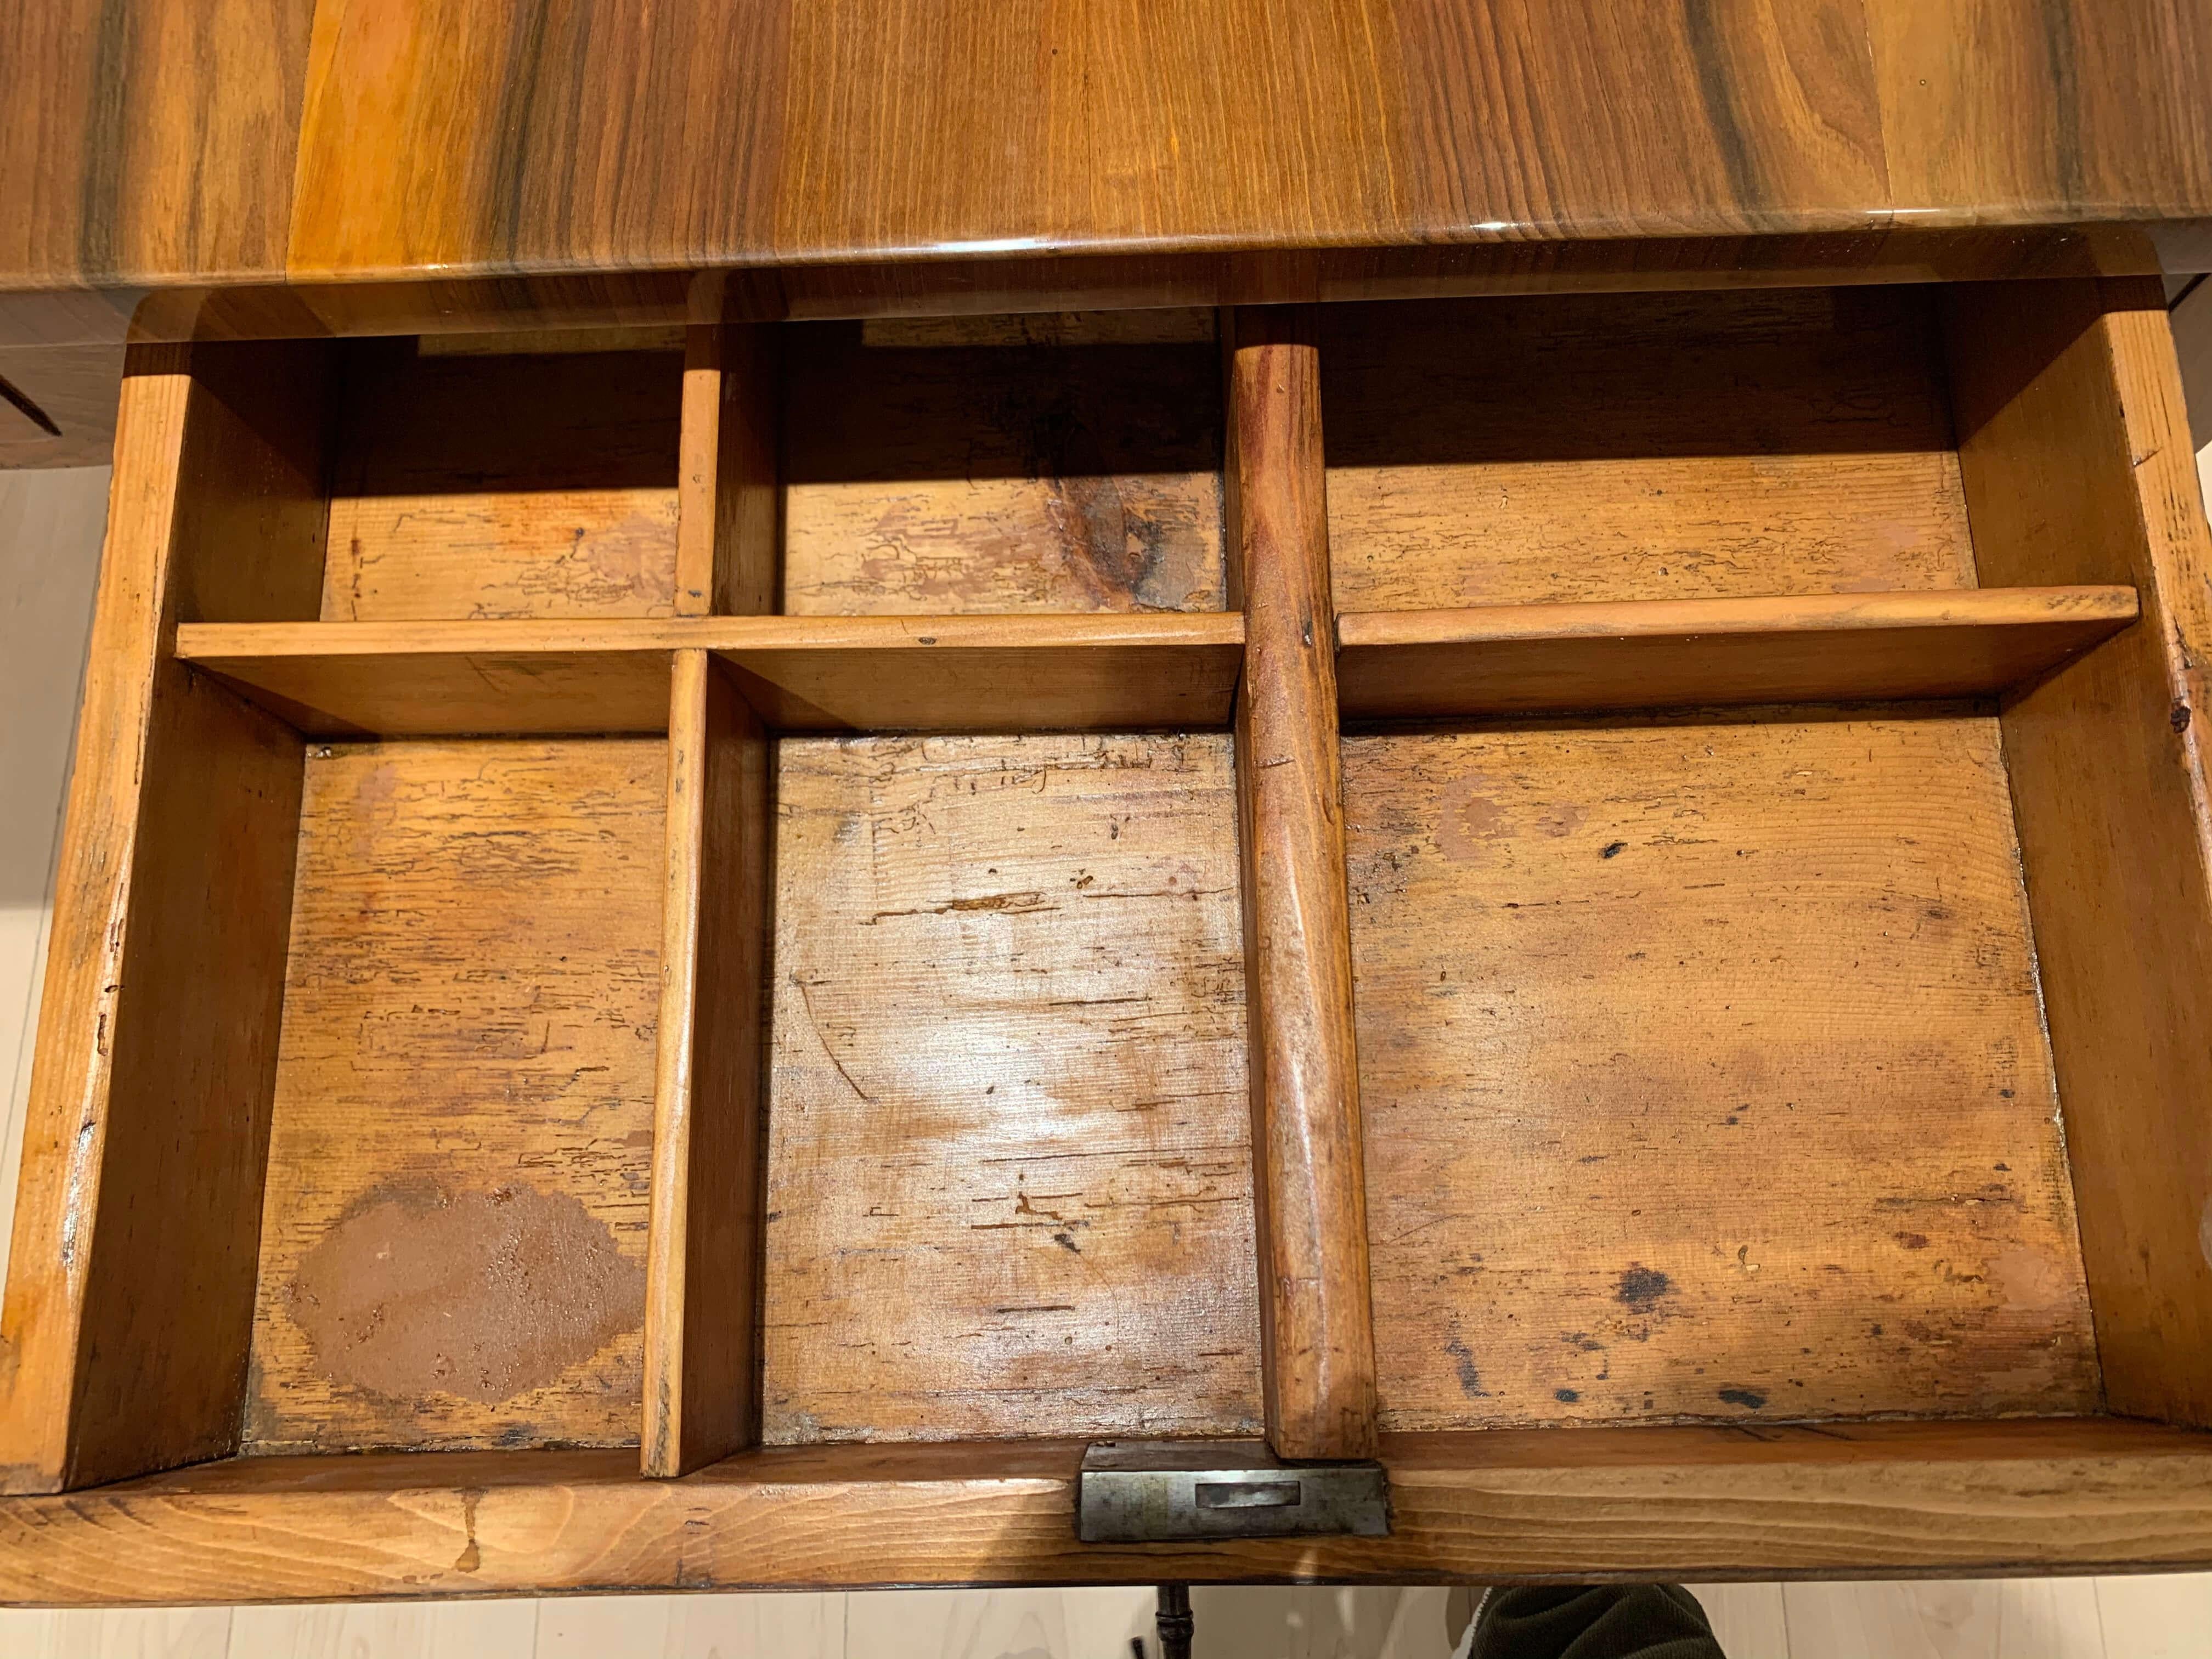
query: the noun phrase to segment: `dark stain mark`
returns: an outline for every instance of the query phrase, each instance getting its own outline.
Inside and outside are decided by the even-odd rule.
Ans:
[[[1606,846],[1601,851],[1601,857],[1606,860],[1611,860],[1625,850],[1627,844],[1625,841],[1615,841]]]
[[[1563,1388],[1555,1390],[1554,1399],[1560,1403],[1577,1403],[1579,1400],[1579,1393],[1574,1389]]]
[[[1766,1396],[1751,1389],[1737,1388],[1718,1389],[1718,1397],[1723,1401],[1754,1411],[1763,1408],[1767,1402]]]
[[[1729,27],[1715,15],[1715,0],[1685,0],[1683,9],[1686,39],[1695,66],[1700,100],[1733,193],[1748,219],[1757,223],[1764,198],[1750,146],[1737,112],[1728,57]]]
[[[1638,1313],[1649,1313],[1671,1289],[1671,1282],[1666,1273],[1634,1263],[1620,1275],[1616,1299]]]
[[[2050,82],[2049,97],[2039,102],[2052,117],[2051,157],[2060,199],[2070,204],[2081,203],[2087,197],[2084,172],[2072,0],[2044,0],[2040,9]]]
[[[1487,1398],[1470,1351],[1461,1339],[1455,1336],[1445,1343],[1444,1351],[1454,1359],[1459,1386],[1464,1396],[1470,1399]]]
[[[2169,717],[2172,729],[2178,734],[2187,731],[2191,717],[2191,708],[2185,701],[2177,701],[2172,706]]]
[[[1080,1255],[1079,1249],[1069,1232],[1063,1231],[1055,1233],[1052,1236],[1054,1242],[1071,1253]]]
[[[459,1194],[387,1190],[370,1194],[309,1250],[288,1291],[289,1313],[307,1336],[324,1373],[334,1382],[404,1401],[440,1392],[493,1405],[544,1385],[643,1322],[644,1267],[623,1255],[610,1229],[574,1197],[518,1185]]]
[[[94,279],[113,274],[118,264],[118,227],[123,222],[126,164],[127,110],[133,78],[129,71],[134,54],[134,21],[138,9],[128,0],[102,0],[93,31],[93,58],[87,82],[91,96],[79,143],[82,165],[78,179],[77,257],[82,275]]]
[[[481,1552],[476,1534],[477,1514],[482,1494],[480,1491],[468,1490],[462,1493],[463,1519],[466,1542],[454,1565],[455,1571],[471,1575],[481,1567]]]
[[[1905,1250],[1917,1250],[1928,1249],[1930,1242],[1925,1234],[1910,1231],[1898,1231],[1893,1237]]]

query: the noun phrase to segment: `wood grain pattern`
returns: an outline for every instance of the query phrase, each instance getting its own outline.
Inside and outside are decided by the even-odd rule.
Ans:
[[[1319,372],[1312,315],[1298,310],[1231,312],[1225,355],[1230,523],[1235,580],[1246,615],[1245,670],[1237,703],[1238,817],[1250,1036],[1249,1073],[1267,1431],[1271,1448],[1285,1458],[1364,1458],[1373,1452],[1376,1413],[1359,1088],[1352,1009]]]
[[[779,481],[781,330],[767,325],[696,326],[686,331],[675,606],[678,616],[769,613],[777,611],[781,504]]]
[[[764,1044],[774,814],[771,743],[754,714],[704,650],[676,653],[670,727],[666,863],[643,1382],[642,1471],[652,1476],[678,1476],[758,1441],[763,1148],[765,1139]]]
[[[319,550],[294,538],[282,494],[257,523],[239,500],[276,467],[274,449],[230,426],[217,394],[235,354],[150,347],[132,352],[125,384],[91,653],[105,667],[88,685],[68,811],[4,1311],[6,1409],[0,1413],[0,1480],[11,1490],[42,1490],[118,1478],[234,1449],[252,1278],[253,1224],[266,1134],[299,781],[296,743],[278,723],[180,666],[168,653],[179,614],[231,592],[222,562],[269,575],[274,592],[293,586],[286,560]],[[187,1162],[198,1173],[189,1184],[172,1177]]]
[[[0,286],[51,310],[50,291],[90,283],[179,284],[183,310],[212,286],[242,288],[230,310],[273,317],[295,303],[268,285],[320,283],[333,309],[374,282],[453,294],[474,279],[494,307],[559,276],[618,273],[630,289],[779,267],[816,292],[901,292],[933,282],[928,261],[967,258],[957,283],[1066,291],[1053,254],[1150,258],[1201,280],[1249,252],[1275,256],[1266,289],[1182,300],[1309,298],[1314,251],[1429,248],[1510,258],[1579,238],[1826,238],[1832,257],[1869,258],[1890,234],[1974,234],[2021,258],[2019,226],[2072,228],[2030,258],[2112,234],[2155,259],[2134,225],[2212,213],[2205,86],[2209,25],[2199,0],[2058,1],[2030,14],[1993,0],[1831,0],[1788,6],[1745,0],[1669,10],[1506,0],[1330,0],[1285,11],[1249,0],[1206,0],[1166,18],[1127,0],[1015,9],[724,0],[671,12],[401,0],[374,6],[270,0],[107,9],[68,0],[15,20],[0,56],[12,122],[3,171],[21,181],[0,225]]]
[[[667,760],[659,739],[483,740],[312,746],[308,760],[261,1241],[245,1443],[257,1451],[637,1441]],[[483,1222],[452,1242],[448,1272],[393,1291],[388,1311],[369,1305],[331,1341],[327,1285],[369,1276],[371,1244],[400,1253],[434,1226],[459,1234],[463,1218]],[[424,1346],[407,1376],[374,1387],[352,1381],[377,1325],[443,1312],[452,1335]],[[503,1398],[465,1369],[477,1340],[556,1346],[550,1376]],[[513,1206],[566,1218],[550,1251],[526,1256],[489,1220]]]
[[[806,615],[1116,611],[1211,611],[1223,608],[1217,354],[1205,341],[1023,347],[874,344],[858,325],[789,330],[782,609]]]
[[[1740,1421],[1905,1413],[1985,1416],[2096,1409],[2099,1371],[1996,721],[1984,714],[1787,714],[1603,726],[1588,723],[1347,738],[1345,773],[1382,1417],[1390,1430],[1708,1418]]]
[[[162,281],[191,270],[208,278],[281,276],[286,262],[293,180],[314,0],[160,0],[119,9],[85,0],[14,9],[0,24],[0,99],[12,113],[0,142],[0,173],[13,181],[0,214],[0,287],[112,286]]]
[[[1932,593],[1607,602],[1348,613],[1339,617],[1340,709],[1348,720],[1790,702],[1947,698],[1992,695],[2042,675],[2135,620],[2139,605],[2132,587],[1966,589]]]
[[[675,613],[681,360],[673,353],[605,353],[495,357],[419,356],[406,341],[355,345],[347,356],[329,520],[330,551],[320,614],[325,621],[596,616],[668,616]]]
[[[1224,735],[787,739],[780,743],[765,1314],[765,1436],[771,1443],[1015,1436],[1254,1433],[1259,1423],[1258,1353],[1229,743]]]
[[[2200,1566],[2212,1559],[2212,1458],[2201,1435],[2107,1419],[2039,1423],[1838,1425],[1817,1430],[1607,1429],[1385,1437],[1396,1524],[1390,1538],[1235,1541],[1192,1548],[1081,1546],[1071,1523],[1080,1443],[773,1449],[750,1452],[678,1483],[641,1480],[622,1453],[529,1453],[239,1460],[64,1498],[30,1498],[0,1508],[0,1595],[11,1601],[259,1600],[529,1592],[550,1583],[598,1591],[862,1584],[1339,1581],[1387,1583],[1935,1573]]]
[[[1747,294],[1559,296],[1325,309],[1323,397],[1328,414],[1329,512],[1335,603],[1343,611],[1590,599],[1649,599],[1972,586],[1972,551],[1941,380],[1940,350],[1923,296],[1911,291],[1795,289]]]
[[[2116,1409],[2199,1423],[2212,1421],[2212,1277],[2205,1228],[2212,1206],[2212,1139],[2202,1106],[2212,1094],[2212,824],[2203,748],[2212,615],[2204,588],[2212,558],[2160,291],[2148,283],[2048,285],[2029,296],[1978,289],[1957,295],[1949,318],[1968,495],[1985,580],[2118,580],[2139,587],[2142,623],[2006,709],[2004,737],[2027,868],[2106,1389]]]
[[[181,626],[178,652],[310,734],[423,736],[481,732],[643,732],[665,729],[667,655],[683,648],[711,649],[735,672],[746,696],[769,725],[782,730],[1118,730],[1226,726],[1242,654],[1243,617],[1231,614],[1126,616],[1109,613],[1051,617],[787,618]]]

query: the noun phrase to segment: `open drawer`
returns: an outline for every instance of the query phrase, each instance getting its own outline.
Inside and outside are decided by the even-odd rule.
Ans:
[[[2200,738],[2207,538],[2155,286],[2060,282],[701,327],[678,335],[138,347],[131,363],[7,1296],[0,1596],[172,1600],[944,1582],[1755,1575],[2167,1565],[2212,1561],[2212,906]],[[1296,1462],[1379,1459],[1391,1483],[1389,1535],[1085,1545],[1073,1515],[1085,1442],[1243,1437]]]

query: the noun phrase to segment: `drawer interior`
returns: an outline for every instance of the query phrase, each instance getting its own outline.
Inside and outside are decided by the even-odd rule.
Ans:
[[[170,509],[177,625],[156,668],[256,744],[292,744],[303,781],[258,818],[293,868],[289,911],[256,910],[283,1011],[207,1121],[240,1121],[258,1242],[201,1277],[252,1310],[193,1454],[637,1446],[655,1474],[757,1445],[1261,1434],[1279,1366],[1259,1261],[1285,1222],[1255,1182],[1264,943],[1252,935],[1255,743],[1243,582],[1237,422],[1212,312],[743,325],[503,352],[412,341],[195,348],[179,362],[228,492],[180,488]],[[2142,1213],[2172,1231],[2195,1200],[2134,1170],[2178,1108],[2156,1005],[2166,969],[2095,917],[2138,892],[2112,847],[2179,859],[2187,805],[2144,784],[2175,732],[2126,515],[2128,434],[2067,379],[2112,373],[2078,342],[2114,325],[2092,283],[1998,304],[1912,288],[1521,296],[1315,307],[1334,669],[1317,716],[1340,750],[1358,1206],[1315,1224],[1362,1230],[1376,1420],[1387,1436],[1589,1425],[2206,1414],[2154,1334],[2195,1282],[2130,1276]],[[216,762],[156,727],[149,751],[173,802],[234,786]],[[244,522],[288,581],[225,585]],[[2013,422],[2042,422],[2035,465],[1991,458]],[[2128,984],[2146,1030],[2112,1029]]]
[[[1358,735],[1346,741],[1345,788],[1381,1410],[1386,1426],[1410,1430],[1618,1421],[2090,1413],[2100,1404],[2095,1346],[1998,724],[1986,708],[1944,705],[1739,710],[1694,717]]]

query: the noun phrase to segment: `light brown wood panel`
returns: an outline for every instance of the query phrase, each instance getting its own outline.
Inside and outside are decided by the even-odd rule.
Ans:
[[[309,746],[261,1247],[245,1441],[254,1450],[635,1443],[638,1437],[667,760],[660,739],[428,742]]]
[[[1330,536],[1336,605],[1345,611],[1592,599],[1677,599],[1972,586],[1972,552],[1927,301],[1919,289],[1805,289],[1730,294],[1603,295],[1328,307],[1322,313]]]
[[[769,613],[777,610],[781,498],[778,491],[781,330],[770,325],[696,325],[686,331],[675,608],[678,616]]]
[[[787,739],[780,743],[764,1346],[767,1441],[1255,1432],[1260,1408],[1231,767],[1226,735]]]
[[[1747,1421],[1905,1413],[1948,1416],[2081,1412],[2100,1406],[2098,1368],[1996,723],[1984,714],[1790,714],[1767,718],[1549,726],[1347,738],[1345,772],[1381,1401],[1385,1427],[1403,1430],[1700,1418]]]
[[[1226,726],[1237,683],[1243,632],[1241,615],[853,618],[718,617],[652,620],[182,626],[178,652],[312,735],[447,735],[477,732],[642,732],[665,729],[667,653],[683,648],[710,648],[735,672],[748,698],[771,726],[795,730],[1032,730]]]
[[[1632,1429],[1385,1437],[1395,1507],[1391,1537],[1229,1540],[1188,1547],[1083,1546],[1072,1516],[1081,1443],[780,1448],[749,1452],[678,1484],[641,1480],[621,1452],[475,1453],[234,1460],[64,1498],[33,1498],[0,1510],[0,1595],[15,1602],[174,1601],[535,1593],[549,1587],[610,1590],[879,1584],[1339,1581],[1390,1583],[1723,1577],[1747,1573],[1820,1576],[2193,1567],[2212,1561],[2212,1456],[2203,1436],[2136,1421],[2062,1421]],[[117,1571],[117,1537],[131,1540],[131,1570]]]
[[[1966,589],[1933,593],[1603,602],[1348,613],[1339,618],[1340,710],[1348,720],[1782,702],[1960,697],[1995,694],[2043,674],[2135,620],[2139,603],[2130,586]]]
[[[349,347],[341,389],[322,619],[331,621],[595,616],[672,616],[675,610],[682,357],[670,351],[499,356],[421,356],[403,339]]]
[[[2123,637],[2008,706],[2003,732],[2019,820],[2107,1392],[2116,1409],[2205,1424],[2212,1412],[2212,1127],[2204,1108],[2212,1093],[2212,818],[2205,785],[2205,669],[2212,634],[2206,586],[2212,555],[2160,290],[2149,283],[1961,289],[1949,308],[1953,368],[1977,550],[1985,580],[2118,580],[2141,589],[2144,618]]]
[[[1008,348],[870,345],[859,325],[823,325],[787,331],[782,609],[804,615],[1121,611],[1221,610],[1220,398],[1216,353],[1206,342]]]
[[[1229,312],[1224,362],[1229,430],[1227,480],[1234,580],[1246,615],[1245,665],[1235,711],[1240,863],[1249,1013],[1249,1076],[1267,1433],[1273,1450],[1284,1458],[1358,1458],[1371,1455],[1376,1430],[1375,1371],[1348,931],[1319,374],[1312,313],[1285,308]]]
[[[237,596],[225,569],[261,574],[276,593],[298,590],[319,544],[297,534],[297,515],[282,495],[259,516],[246,502],[292,452],[236,425],[223,401],[238,349],[136,348],[126,366],[88,684],[63,845],[4,1311],[6,1409],[0,1411],[0,1480],[15,1491],[97,1483],[234,1449],[243,1367],[299,795],[297,742],[280,725],[174,662],[169,648],[180,611]]]
[[[688,649],[675,656],[670,730],[666,862],[644,1368],[643,1473],[661,1477],[682,1474],[758,1441],[760,1351],[755,1313],[760,1286],[768,915],[774,817],[771,739],[708,653]]]

